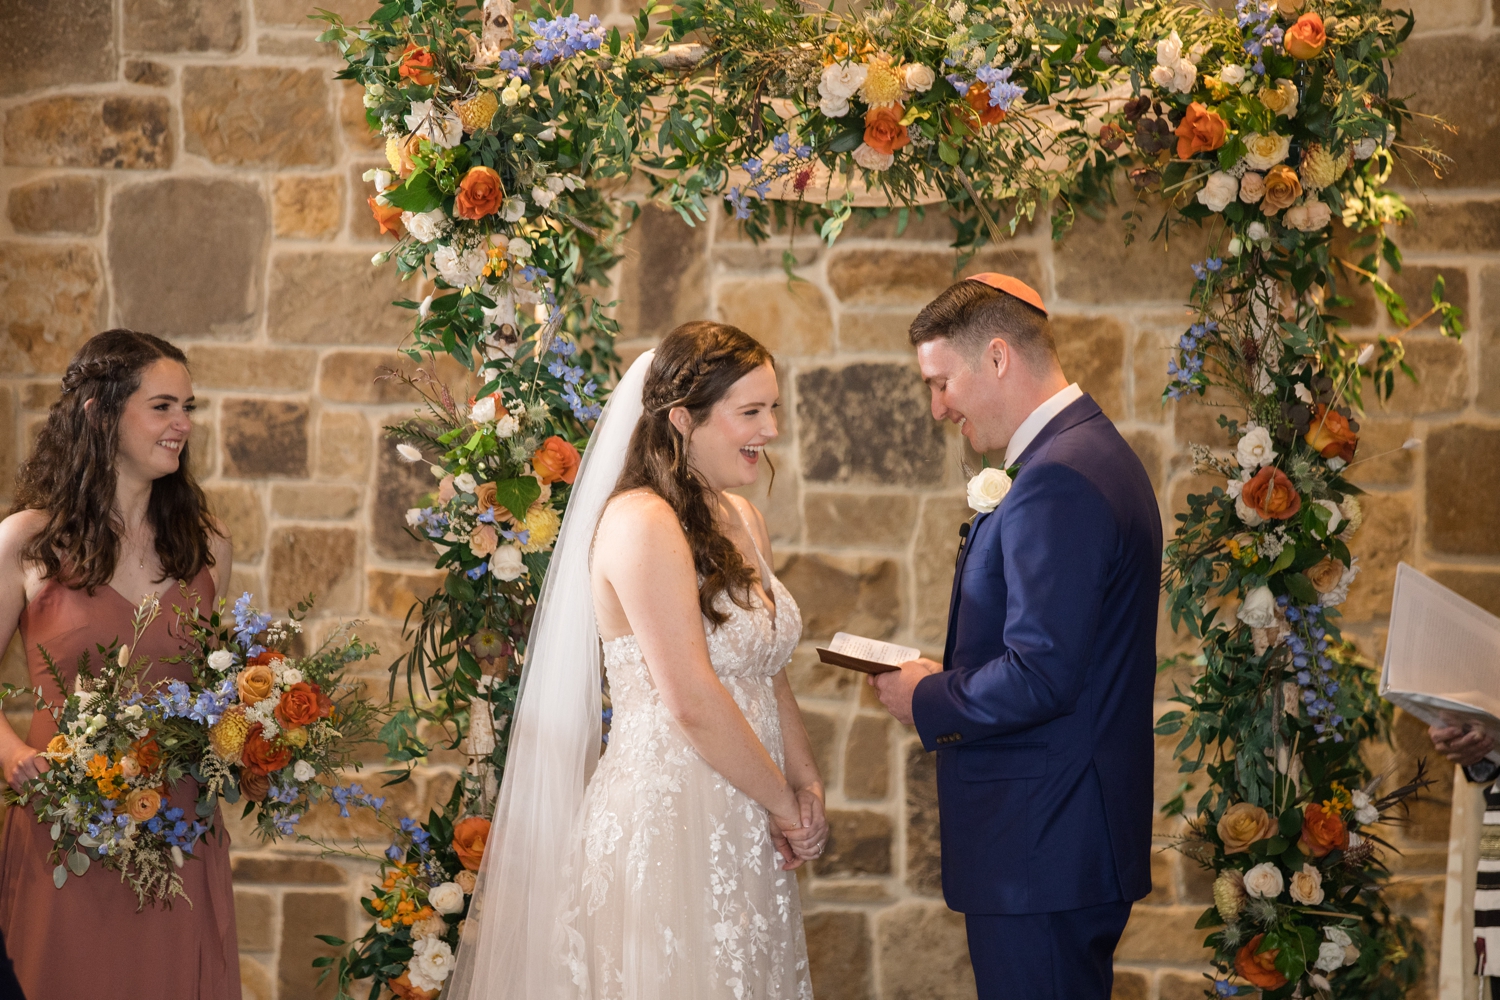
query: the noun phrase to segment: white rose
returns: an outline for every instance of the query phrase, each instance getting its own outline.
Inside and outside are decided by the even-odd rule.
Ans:
[[[304,676],[298,668],[292,667],[288,667],[283,669],[280,676],[283,684],[289,686],[304,682]]]
[[[987,513],[996,510],[1012,486],[1012,478],[1002,469],[990,467],[982,470],[967,483],[967,501],[970,508],[980,513]]]
[[[428,890],[428,902],[437,913],[445,915],[458,913],[463,909],[465,898],[463,890],[457,883],[449,881],[440,884]]]
[[[418,242],[429,243],[439,239],[449,227],[448,218],[440,208],[422,213],[403,212],[401,218],[406,229]]]
[[[1296,84],[1288,79],[1282,78],[1276,80],[1274,89],[1280,92],[1283,99],[1283,105],[1276,113],[1281,116],[1290,118],[1295,116],[1298,107],[1299,97]]]
[[[879,152],[865,143],[861,143],[852,153],[853,158],[858,165],[866,169],[874,171],[882,171],[889,168],[895,159],[893,154]]]
[[[296,781],[301,782],[305,782],[313,778],[316,774],[316,768],[309,762],[305,760],[297,760],[293,768],[293,776]]]
[[[1239,186],[1239,179],[1224,171],[1216,171],[1210,174],[1205,185],[1196,195],[1196,200],[1205,205],[1215,212],[1221,212],[1237,197]]]
[[[1226,85],[1237,86],[1245,80],[1246,70],[1242,65],[1234,64],[1226,64],[1220,69],[1219,78]]]
[[[1330,535],[1335,534],[1344,519],[1338,505],[1329,500],[1321,499],[1313,502],[1329,511],[1329,518],[1325,533]],[[1364,793],[1354,793],[1359,795]]]
[[[1318,959],[1315,964],[1315,968],[1327,972],[1335,971],[1344,964],[1345,950],[1343,946],[1331,941],[1325,941],[1319,945]]]
[[[406,126],[416,134],[435,144],[448,148],[456,147],[463,139],[463,125],[459,116],[444,108],[439,107],[432,101],[421,101],[412,103],[410,113],[405,116]]]
[[[1175,78],[1175,74],[1172,66],[1164,65],[1157,65],[1151,70],[1150,79],[1156,85],[1164,89],[1170,89]]]
[[[474,476],[468,473],[463,473],[456,476],[453,484],[456,490],[462,493],[474,494],[477,488],[477,482]]]
[[[1300,231],[1313,232],[1325,228],[1331,220],[1331,211],[1328,205],[1320,200],[1310,200],[1287,210],[1283,217],[1285,224]]]
[[[1173,31],[1168,38],[1157,41],[1156,49],[1156,58],[1159,65],[1173,67],[1182,57],[1182,42],[1177,32]]]
[[[1275,626],[1277,602],[1269,587],[1262,585],[1247,593],[1237,613],[1237,618],[1251,628],[1269,628]]]
[[[1352,940],[1346,931],[1339,927],[1329,926],[1324,928],[1324,935],[1327,940],[1336,944],[1341,948],[1347,947],[1352,944]],[[1362,793],[1354,793],[1357,795]]]
[[[1247,150],[1244,161],[1251,170],[1264,171],[1285,160],[1289,151],[1290,137],[1277,134],[1264,135],[1250,132],[1243,137]]]
[[[453,969],[453,954],[450,946],[439,938],[434,936],[421,939],[412,946],[414,954],[411,964],[411,975],[414,985],[418,974],[429,982],[440,984],[446,979]]]
[[[846,99],[851,98],[865,82],[868,72],[867,67],[861,63],[833,63],[824,69],[818,85],[820,97],[836,97]]]
[[[496,421],[494,431],[495,434],[498,439],[506,439],[515,434],[519,428],[519,423],[513,416],[507,415]]]
[[[1244,876],[1244,886],[1247,893],[1258,898],[1273,899],[1280,895],[1284,888],[1284,877],[1274,862],[1263,862],[1250,869]]]
[[[1248,226],[1246,232],[1246,236],[1253,241],[1259,241],[1267,238],[1269,234],[1267,227],[1261,221],[1255,221]]]
[[[470,420],[476,423],[488,423],[494,421],[496,417],[496,403],[493,395],[488,395],[476,401],[470,412]]]
[[[420,522],[422,514],[422,509],[418,508],[411,508],[406,512],[405,519],[405,523],[409,526],[413,527],[417,526]]]
[[[1277,456],[1270,433],[1265,427],[1250,425],[1237,445],[1237,459],[1243,469],[1254,470],[1274,461]]]
[[[916,92],[926,92],[932,87],[935,81],[935,73],[930,67],[921,63],[910,63],[905,66],[903,76],[905,86],[910,90]]]
[[[492,574],[502,581],[513,581],[526,573],[526,568],[519,548],[508,544],[499,547],[491,557],[489,567]]]
[[[1264,523],[1264,519],[1247,505],[1242,496],[1243,488],[1250,478],[1250,472],[1246,469],[1240,479],[1228,481],[1227,490],[1229,496],[1235,500],[1236,513],[1247,526],[1256,527]]]
[[[1358,139],[1354,144],[1353,151],[1355,159],[1361,161],[1369,159],[1379,146],[1378,140],[1370,138]]]
[[[830,118],[838,118],[847,115],[851,110],[848,98],[832,96],[821,97],[819,103],[819,109],[826,116]]]
[[[460,250],[450,245],[445,245],[437,248],[433,255],[433,263],[445,281],[456,289],[477,284],[487,264],[487,255],[481,247],[476,247]]]
[[[1303,905],[1315,906],[1323,902],[1325,895],[1322,885],[1322,877],[1320,871],[1312,864],[1304,864],[1301,871],[1292,875],[1288,893],[1294,901]]]
[[[1191,62],[1185,59],[1178,62],[1173,69],[1172,89],[1179,93],[1187,94],[1193,89],[1197,74],[1197,67]]]
[[[555,194],[561,193],[566,187],[565,180],[560,176],[554,175],[548,177],[545,182],[547,189]]]
[[[1325,607],[1332,607],[1340,605],[1347,599],[1348,590],[1359,571],[1359,556],[1351,558],[1351,565],[1345,569],[1339,581],[1332,590],[1320,596],[1320,604]]]
[[[532,254],[532,247],[526,240],[518,237],[513,237],[508,241],[506,249],[508,254],[513,258],[519,260],[523,260],[529,258]]]
[[[1368,794],[1358,790],[1352,793],[1352,803],[1355,808],[1355,820],[1363,825],[1370,825],[1379,821],[1379,812]]]
[[[508,222],[515,222],[525,217],[525,200],[517,195],[504,200],[501,209],[501,217]]]
[[[537,186],[532,186],[530,193],[533,202],[543,209],[547,208],[556,200],[556,195],[552,192],[543,187]]]
[[[208,654],[208,665],[216,671],[221,672],[231,669],[235,663],[235,657],[230,651],[220,649]]]

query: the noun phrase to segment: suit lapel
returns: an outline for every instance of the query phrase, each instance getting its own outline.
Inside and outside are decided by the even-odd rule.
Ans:
[[[956,620],[961,594],[961,581],[965,565],[970,553],[975,546],[981,526],[990,515],[989,513],[979,513],[971,520],[969,533],[962,541],[956,564],[951,594],[943,663],[946,670],[950,661],[956,636]]]

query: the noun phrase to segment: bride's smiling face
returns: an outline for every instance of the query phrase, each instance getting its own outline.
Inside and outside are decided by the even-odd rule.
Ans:
[[[690,465],[717,491],[754,484],[758,478],[763,448],[778,437],[775,411],[779,405],[779,387],[773,366],[767,363],[742,376],[711,409],[706,419],[694,426],[686,408],[677,408],[671,412],[670,419],[687,440],[687,456]]]

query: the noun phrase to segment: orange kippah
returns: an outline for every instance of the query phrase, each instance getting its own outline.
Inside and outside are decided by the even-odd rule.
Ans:
[[[1048,311],[1038,293],[1029,285],[1015,277],[995,272],[987,272],[969,276],[966,280],[976,281],[1011,295],[1041,311],[1044,315],[1048,315]]]

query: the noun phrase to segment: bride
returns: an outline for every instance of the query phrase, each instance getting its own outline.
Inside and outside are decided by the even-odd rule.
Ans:
[[[765,521],[750,503],[725,491],[756,482],[764,446],[775,438],[778,389],[771,354],[735,327],[702,321],[681,325],[626,372],[596,427],[573,493],[537,613],[500,798],[448,996],[458,1000],[671,1000],[802,1000],[812,993],[794,868],[820,854],[828,833],[821,782],[784,668],[801,636],[801,614],[771,570]],[[600,757],[600,642],[614,712],[608,747]]]

